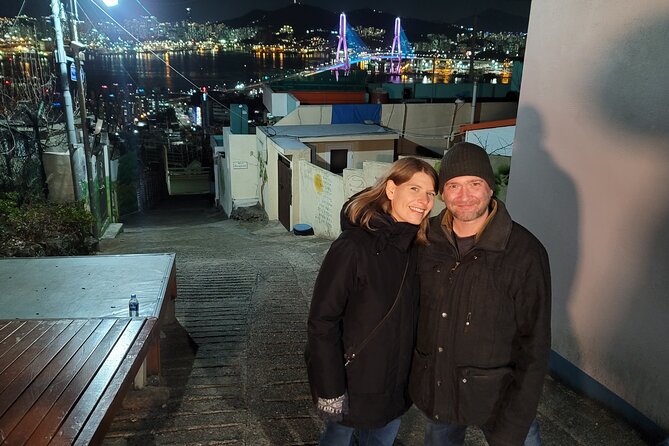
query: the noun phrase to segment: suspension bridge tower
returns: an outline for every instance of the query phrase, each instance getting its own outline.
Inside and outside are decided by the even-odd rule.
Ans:
[[[401,37],[401,21],[399,17],[396,17],[394,25],[394,36],[391,49],[391,58],[390,73],[398,75],[401,74],[402,55],[401,42],[400,35]]]
[[[341,12],[339,22],[339,36],[336,57],[335,63],[338,65],[343,65],[343,69],[347,74],[350,69],[350,62],[348,53],[348,49],[346,35],[346,30],[347,26],[346,19],[346,15]]]

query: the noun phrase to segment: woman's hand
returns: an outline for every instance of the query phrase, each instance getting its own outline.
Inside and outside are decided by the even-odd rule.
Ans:
[[[347,393],[345,393],[339,397],[328,399],[322,398],[318,398],[317,405],[317,410],[320,416],[326,420],[329,420],[337,422],[342,420],[344,415],[348,413],[348,397]]]

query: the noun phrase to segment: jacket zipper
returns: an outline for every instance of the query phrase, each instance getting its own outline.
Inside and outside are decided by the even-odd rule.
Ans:
[[[473,303],[474,297],[472,294],[472,288],[470,285],[467,297],[467,315],[465,321],[464,329],[464,333],[468,333],[470,331],[472,323],[472,319]],[[471,256],[471,261],[476,261],[479,257],[476,255]]]
[[[451,268],[450,272],[453,273],[457,269],[461,262],[460,261],[456,261],[455,265]]]

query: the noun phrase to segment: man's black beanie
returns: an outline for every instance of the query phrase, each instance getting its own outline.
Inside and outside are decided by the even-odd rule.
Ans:
[[[495,178],[488,155],[484,149],[478,145],[466,142],[461,142],[452,146],[443,156],[441,163],[439,175],[439,193],[443,192],[443,187],[446,182],[453,178],[461,176],[476,176],[484,179],[493,191],[495,184]]]

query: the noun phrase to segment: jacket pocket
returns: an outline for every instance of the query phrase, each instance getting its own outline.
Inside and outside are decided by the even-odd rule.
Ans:
[[[489,368],[461,367],[458,370],[458,421],[462,424],[483,425],[493,419],[502,401],[506,390],[512,379],[512,371],[510,367]]]
[[[420,305],[423,306],[435,308],[440,306],[440,300],[441,290],[445,276],[446,268],[442,262],[431,262],[427,260],[419,264],[418,269],[418,276],[420,287]]]

